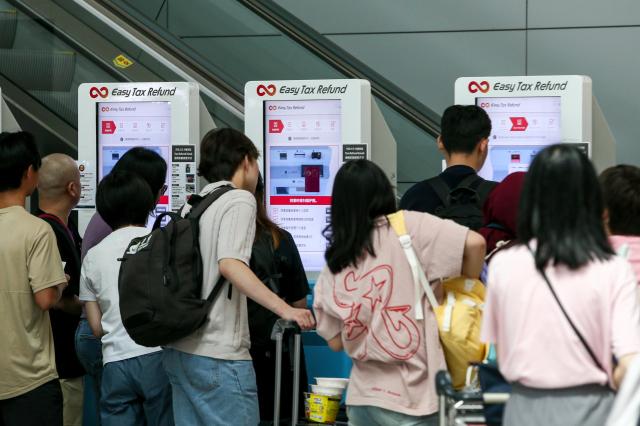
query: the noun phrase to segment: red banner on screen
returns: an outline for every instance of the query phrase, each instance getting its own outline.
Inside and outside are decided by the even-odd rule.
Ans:
[[[110,120],[105,120],[100,124],[102,124],[101,131],[102,129],[102,134],[114,134],[116,130],[116,125],[114,121]]]
[[[331,205],[331,196],[270,196],[270,204],[273,205]]]

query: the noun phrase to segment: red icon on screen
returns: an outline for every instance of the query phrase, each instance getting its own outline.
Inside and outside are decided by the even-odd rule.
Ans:
[[[105,98],[108,96],[109,92],[107,87],[103,87],[99,88],[95,87],[91,87],[89,91],[89,96],[94,99],[98,97]]]
[[[101,122],[101,133],[104,134],[114,134],[116,130],[116,125],[114,121],[108,120],[106,120]]]
[[[282,133],[284,126],[283,122],[280,120],[269,120],[269,133]]]
[[[479,83],[475,81],[471,81],[468,86],[468,88],[469,92],[473,93],[477,93],[479,91],[483,93],[487,93],[490,89],[490,85],[488,81],[483,81]]]
[[[510,118],[512,125],[511,131],[526,131],[527,127],[528,127],[528,123],[525,117],[510,117]]]
[[[267,86],[261,84],[259,85],[258,85],[256,90],[259,97],[260,96],[268,95],[270,96],[274,96],[276,92],[276,86],[272,84],[270,84]]]

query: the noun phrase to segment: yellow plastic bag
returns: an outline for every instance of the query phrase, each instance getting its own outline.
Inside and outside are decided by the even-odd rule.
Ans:
[[[482,361],[486,354],[486,345],[480,341],[480,333],[485,292],[484,285],[478,280],[461,277],[450,279],[443,282],[443,287],[445,298],[443,303],[439,304],[436,298],[412,245],[411,239],[406,229],[403,212],[401,211],[388,216],[389,221],[396,234],[404,250],[414,278],[416,320],[424,320],[424,314],[422,308],[422,298],[424,294],[435,313],[438,322],[439,334],[445,357],[454,388],[459,389],[465,385],[466,374],[470,363]]]
[[[445,357],[454,388],[459,389],[465,385],[467,370],[470,363],[480,362],[486,357],[487,345],[480,340],[480,335],[484,300],[485,296],[485,286],[478,280],[461,277],[445,280],[443,284],[445,297],[443,303],[434,309],[439,327],[439,334]]]

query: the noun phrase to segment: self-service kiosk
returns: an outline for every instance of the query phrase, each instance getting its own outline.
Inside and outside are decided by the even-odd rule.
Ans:
[[[599,170],[615,164],[615,142],[592,92],[592,81],[588,76],[568,75],[561,76],[461,77],[455,81],[455,104],[475,104],[486,111],[492,122],[488,157],[479,174],[487,179],[499,181],[514,171],[526,171],[534,156],[546,146],[557,143],[569,143],[578,145],[590,156]]]
[[[185,203],[188,196],[200,190],[197,172],[198,147],[201,136],[215,126],[199,96],[198,84],[185,82],[163,83],[85,83],[78,87],[78,162],[81,175],[82,197],[78,206],[79,228],[82,234],[95,210],[95,195],[98,182],[109,173],[118,160],[131,148],[139,146],[155,151],[166,161],[168,167],[165,193],[161,195],[155,211],[148,222],[149,227],[153,224],[153,216],[166,211],[176,211]]]
[[[338,170],[345,161],[356,159],[370,159],[382,167],[395,186],[396,180],[396,144],[376,103],[372,100],[370,84],[367,80],[303,80],[299,81],[253,81],[245,85],[245,132],[257,146],[263,157],[262,169],[265,180],[266,211],[274,221],[293,235],[306,270],[312,278],[323,268],[326,241],[322,234],[329,221],[333,181]]]
[[[364,158],[374,161],[383,169],[395,187],[396,181],[396,143],[371,93],[370,82],[363,80],[308,80],[304,81],[276,81],[248,82],[245,87],[245,132],[256,145],[263,158],[262,171],[265,178],[267,212],[274,221],[293,235],[311,284],[324,265],[325,239],[322,234],[330,219],[331,196],[335,174],[345,161]],[[308,377],[348,377],[352,362],[344,353],[331,352],[322,338],[313,333],[303,333]]]

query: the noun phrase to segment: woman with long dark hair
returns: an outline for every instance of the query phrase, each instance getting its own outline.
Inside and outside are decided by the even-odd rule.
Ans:
[[[275,293],[289,304],[297,308],[306,308],[307,304],[306,298],[309,292],[309,286],[303,265],[292,235],[272,222],[267,213],[264,203],[264,183],[261,175],[259,176],[255,192],[257,206],[256,219],[256,234],[249,266],[257,277]],[[271,339],[271,332],[278,316],[250,299],[247,302],[251,346],[250,351],[256,376],[261,424],[271,424],[274,416],[275,354],[275,343]],[[291,389],[292,373],[291,356],[284,355],[282,368],[282,389],[280,413],[285,418],[289,412],[295,394],[300,400],[308,385],[303,353],[301,353],[301,367],[300,388],[296,393]],[[299,407],[305,407],[301,400]]]
[[[613,392],[622,379],[627,364],[640,349],[640,316],[633,272],[626,261],[615,256],[607,238],[603,221],[604,206],[599,183],[594,169],[586,155],[570,145],[554,145],[543,150],[535,158],[525,179],[519,211],[518,234],[521,244],[497,253],[489,266],[488,292],[482,333],[486,340],[496,344],[500,369],[507,380],[513,384],[513,390],[505,411],[504,424],[509,425],[603,425],[611,408]]]
[[[424,296],[416,299],[412,272],[402,247],[386,216],[396,212],[395,194],[389,180],[378,166],[366,159],[346,162],[337,173],[333,187],[330,224],[324,232],[329,244],[325,256],[327,265],[316,282],[314,304],[318,334],[327,340],[332,349],[345,351],[354,360],[346,399],[350,425],[437,424],[438,404],[434,380],[436,372],[446,367],[439,339],[436,319]],[[426,276],[432,282],[462,274],[476,278],[481,271],[484,253],[484,239],[478,234],[449,220],[444,220],[425,213],[403,212],[406,227]],[[418,303],[424,312],[424,319],[416,319]]]

